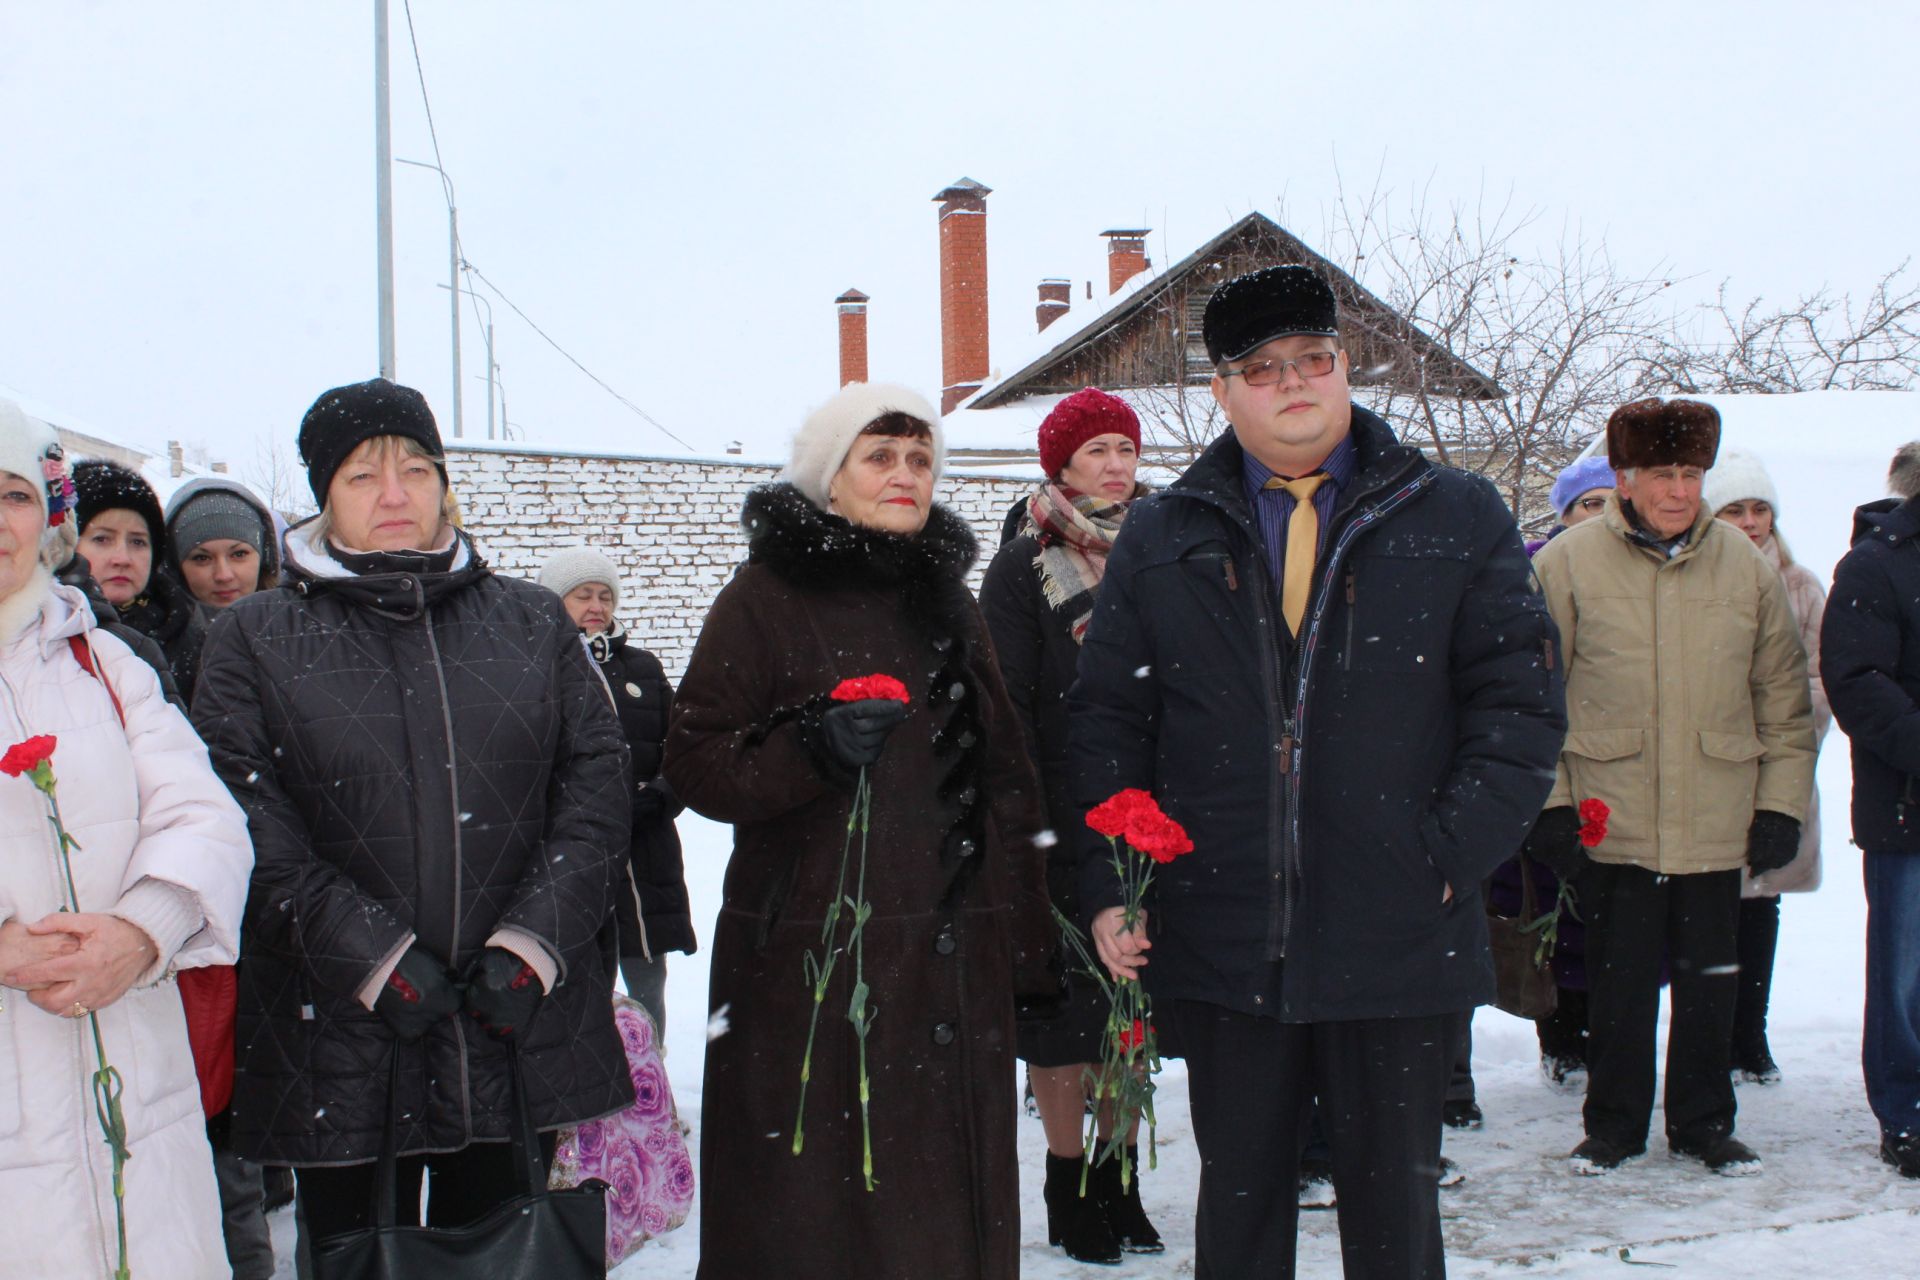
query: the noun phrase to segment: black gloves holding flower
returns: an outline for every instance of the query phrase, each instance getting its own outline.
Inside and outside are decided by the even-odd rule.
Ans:
[[[1774,811],[1758,810],[1753,816],[1748,835],[1747,860],[1751,873],[1756,876],[1783,869],[1790,864],[1798,853],[1802,823],[1791,817]]]
[[[1549,869],[1562,881],[1574,879],[1587,864],[1589,860],[1581,839],[1582,821],[1575,806],[1550,807],[1540,814],[1522,846],[1525,855]]]

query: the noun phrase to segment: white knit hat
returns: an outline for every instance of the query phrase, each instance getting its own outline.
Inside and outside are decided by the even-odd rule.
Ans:
[[[0,470],[15,474],[32,483],[40,494],[43,514],[50,512],[47,462],[62,460],[62,453],[56,432],[47,424],[30,417],[13,401],[0,397]],[[73,495],[69,481],[61,498],[61,518],[58,524],[48,523],[41,536],[39,560],[47,568],[56,569],[65,564],[77,546],[77,523],[72,513]]]
[[[817,508],[828,510],[830,485],[860,433],[875,420],[890,412],[899,412],[929,424],[934,459],[933,478],[937,486],[945,461],[944,437],[939,415],[923,397],[906,387],[888,384],[852,383],[843,387],[834,397],[809,414],[792,441],[790,462],[780,478],[796,486]]]
[[[576,547],[555,552],[544,563],[538,575],[538,584],[563,597],[583,584],[596,583],[606,585],[613,595],[613,608],[618,610],[622,588],[618,569],[608,557],[588,547]]]
[[[1778,513],[1780,505],[1776,489],[1762,463],[1751,455],[1736,451],[1722,451],[1713,466],[1705,475],[1703,487],[1703,506],[1710,515],[1717,515],[1721,509],[1733,502],[1757,499],[1764,501]]]

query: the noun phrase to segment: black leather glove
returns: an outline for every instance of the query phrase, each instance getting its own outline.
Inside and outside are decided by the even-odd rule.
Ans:
[[[465,1009],[490,1036],[503,1039],[510,1037],[527,1025],[545,996],[541,981],[534,968],[514,952],[498,947],[487,947],[467,970]]]
[[[1551,871],[1562,880],[1574,879],[1589,861],[1580,840],[1581,823],[1577,810],[1571,806],[1557,806],[1545,810],[1540,814],[1522,846],[1522,852]]]
[[[404,952],[374,1004],[374,1012],[382,1017],[400,1040],[407,1042],[418,1041],[436,1023],[458,1011],[461,1006],[461,992],[441,962],[417,944]]]
[[[1757,876],[1782,869],[1789,865],[1798,853],[1802,823],[1791,817],[1774,811],[1758,810],[1753,816],[1748,835],[1747,862],[1752,873]]]
[[[815,753],[850,775],[878,761],[889,734],[908,716],[908,705],[891,699],[863,699],[855,701],[836,703],[822,711],[808,737]]]

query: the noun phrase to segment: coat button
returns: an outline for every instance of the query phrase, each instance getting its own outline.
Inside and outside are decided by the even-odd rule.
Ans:
[[[960,841],[956,848],[956,852],[963,857],[973,856],[976,850],[975,842],[970,838],[965,838]]]
[[[635,683],[630,681],[625,684],[625,690],[632,698],[639,699],[642,697],[642,689]]]
[[[950,930],[942,929],[937,935],[933,945],[935,951],[938,955],[945,956],[951,955],[956,950],[957,942]]]
[[[950,1024],[940,1023],[935,1026],[932,1032],[932,1039],[935,1044],[941,1046],[951,1045],[955,1038],[955,1030]]]
[[[965,696],[967,689],[964,683],[956,680],[950,686],[948,692],[948,700],[958,702]]]

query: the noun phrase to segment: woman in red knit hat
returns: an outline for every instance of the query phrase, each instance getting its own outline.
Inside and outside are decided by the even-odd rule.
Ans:
[[[1109,551],[1131,501],[1148,490],[1137,481],[1140,441],[1139,419],[1123,400],[1088,387],[1067,397],[1051,411],[1038,430],[1039,453],[1047,476],[1024,505],[1017,533],[1006,542],[987,569],[980,599],[1003,674],[1046,791],[1050,821],[1060,837],[1049,851],[1049,894],[1068,918],[1077,917],[1076,842],[1070,834],[1084,826],[1067,788],[1067,697]],[[1079,1261],[1115,1263],[1123,1252],[1159,1252],[1163,1245],[1141,1207],[1137,1176],[1122,1191],[1118,1160],[1110,1159],[1089,1170],[1086,1197],[1080,1197],[1085,1076],[1100,1059],[1106,1012],[1097,986],[1076,976],[1067,1008],[1054,1020],[1018,1026],[1018,1055],[1026,1061],[1048,1143],[1046,1193],[1049,1240]]]

